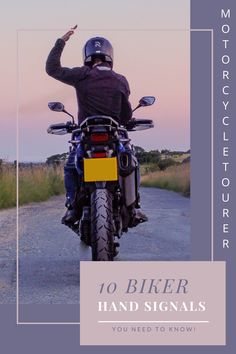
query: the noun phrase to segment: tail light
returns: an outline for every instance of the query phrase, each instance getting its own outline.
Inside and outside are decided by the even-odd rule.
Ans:
[[[106,133],[102,133],[96,134],[98,133],[93,133],[90,138],[92,142],[107,142],[109,139],[109,135]]]
[[[92,155],[93,158],[103,158],[107,156],[106,152],[93,152]]]

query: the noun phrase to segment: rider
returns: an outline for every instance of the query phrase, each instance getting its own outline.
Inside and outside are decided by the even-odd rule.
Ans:
[[[107,39],[100,37],[95,37],[88,40],[83,49],[83,56],[84,66],[72,68],[62,67],[60,61],[61,55],[66,43],[73,34],[76,26],[56,41],[55,45],[50,52],[46,64],[46,70],[47,74],[56,79],[75,88],[77,97],[78,107],[78,123],[80,124],[87,116],[102,115],[110,116],[124,126],[132,117],[132,111],[130,103],[128,99],[130,94],[129,84],[125,77],[113,71],[113,47]],[[68,224],[76,221],[76,213],[73,207],[73,203],[76,197],[76,192],[79,186],[79,180],[74,161],[76,152],[74,148],[70,153],[64,169],[64,177],[66,192],[66,203],[67,211],[65,215],[62,219],[62,223]],[[135,213],[135,220],[134,224],[147,220],[147,217],[139,211]]]

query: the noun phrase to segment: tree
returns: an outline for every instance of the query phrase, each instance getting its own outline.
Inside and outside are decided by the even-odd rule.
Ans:
[[[161,152],[161,154],[165,155],[169,155],[170,154],[170,150],[166,149],[162,149]]]
[[[139,146],[134,146],[136,154],[144,153],[145,151],[146,150],[141,147]]]
[[[68,155],[68,153],[64,153],[62,154],[56,154],[51,156],[46,159],[46,164],[49,164],[58,165],[66,160],[66,159]]]

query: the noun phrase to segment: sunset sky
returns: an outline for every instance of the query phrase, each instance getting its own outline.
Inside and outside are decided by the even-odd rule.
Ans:
[[[34,1],[23,0],[4,2],[0,26],[3,38],[1,64],[2,99],[0,109],[1,128],[0,157],[10,160],[16,159],[16,100],[19,104],[19,161],[43,161],[50,155],[67,151],[69,136],[53,136],[45,133],[49,124],[66,121],[66,115],[49,111],[46,104],[50,101],[62,101],[70,113],[77,114],[77,106],[74,89],[51,78],[45,72],[45,62],[48,54],[56,39],[72,26],[78,23],[78,30],[66,45],[62,58],[63,66],[73,67],[82,65],[82,48],[86,40],[93,36],[104,36],[110,40],[114,48],[114,70],[125,75],[129,82],[131,90],[130,100],[133,107],[143,95],[154,95],[158,99],[152,107],[142,108],[135,113],[135,117],[145,117],[153,119],[155,123],[155,129],[130,134],[134,144],[141,146],[148,150],[166,148],[171,149],[186,150],[190,148],[190,18],[190,0],[85,0],[49,0]],[[18,31],[18,58],[17,53],[17,29]],[[17,96],[17,76],[19,88]],[[17,62],[19,70],[17,75]]]

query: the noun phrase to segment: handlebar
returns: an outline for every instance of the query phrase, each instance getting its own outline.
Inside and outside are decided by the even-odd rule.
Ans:
[[[49,128],[57,130],[55,129],[67,129],[68,127],[66,124],[62,123],[60,124],[54,124],[49,127]]]
[[[69,121],[70,122],[50,125],[48,129],[47,130],[48,133],[53,134],[61,135],[69,133],[71,133],[76,130],[80,130],[79,126]],[[128,131],[133,131],[144,130],[149,129],[154,127],[153,121],[150,119],[137,119],[133,118],[123,127]],[[113,127],[113,129],[118,129],[114,127]]]
[[[125,128],[129,131],[135,131],[149,129],[154,127],[153,120],[149,119],[137,119],[133,118],[126,124]]]
[[[77,128],[78,128],[78,126],[74,124],[69,121],[70,122],[64,123],[62,123],[50,125],[48,129],[47,130],[48,133],[53,134],[61,134],[72,133],[73,130]]]

